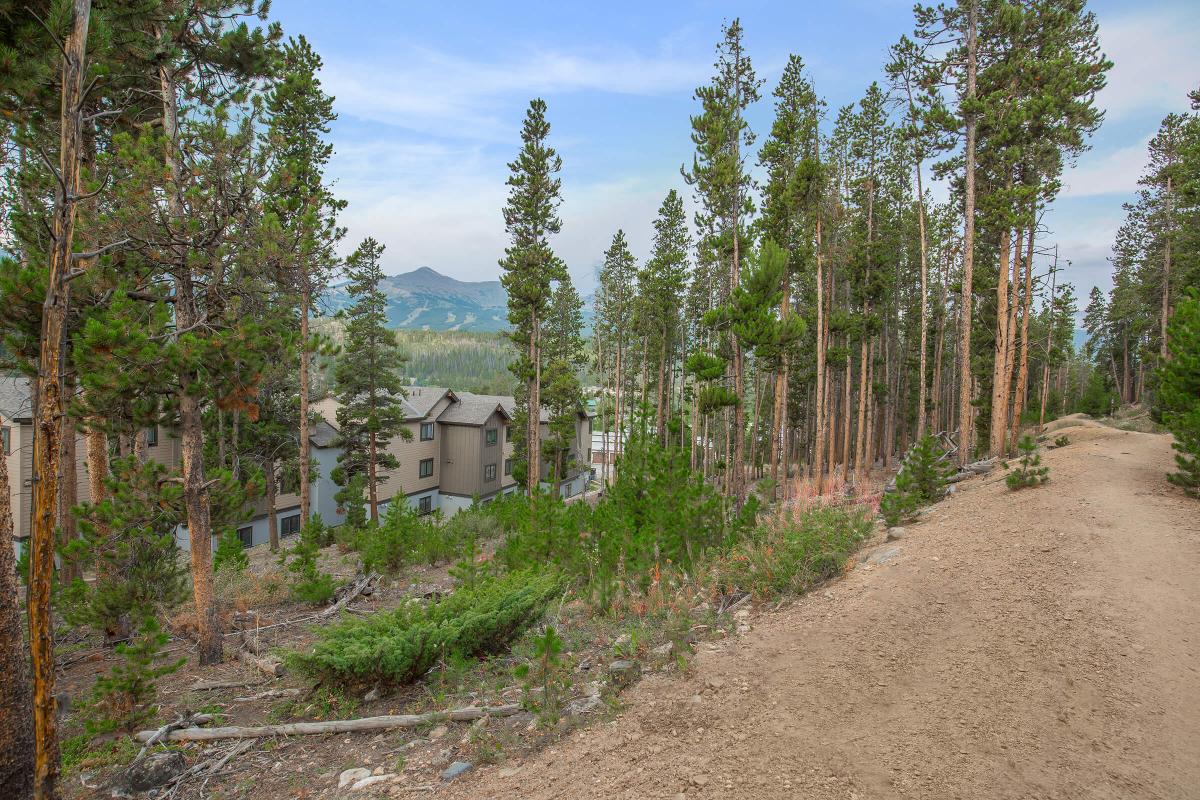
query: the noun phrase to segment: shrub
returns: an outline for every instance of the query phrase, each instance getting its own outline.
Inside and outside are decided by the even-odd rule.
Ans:
[[[544,632],[533,639],[533,657],[515,668],[514,675],[523,681],[524,704],[528,710],[536,712],[544,723],[552,723],[558,720],[564,697],[569,684],[561,657],[564,642],[552,626],[547,626]]]
[[[296,599],[313,604],[319,604],[328,601],[334,594],[335,587],[333,577],[318,570],[317,561],[321,543],[327,536],[323,521],[319,514],[314,514],[303,528],[294,547],[280,553],[280,563],[286,563],[286,570],[293,575],[291,593]]]
[[[850,556],[871,533],[871,523],[865,512],[834,507],[817,507],[797,515],[789,514],[760,525],[753,536],[734,547],[731,553],[714,561],[712,574],[716,589],[725,595],[737,590],[747,591],[760,598],[791,592],[800,593],[823,581],[840,574]]]
[[[1040,455],[1036,453],[1037,445],[1031,436],[1026,435],[1019,441],[1018,448],[1021,454],[1018,466],[1006,476],[1006,483],[1010,489],[1015,490],[1045,483],[1048,479],[1049,468],[1041,465]]]
[[[90,738],[115,731],[132,732],[156,715],[156,682],[158,678],[175,671],[187,661],[183,658],[170,663],[157,663],[169,638],[153,616],[146,616],[140,624],[138,633],[129,643],[117,645],[116,652],[124,660],[115,665],[109,675],[98,678],[89,698],[84,704],[85,731]]]
[[[1170,358],[1164,361],[1157,371],[1159,385],[1156,397],[1156,409],[1160,414],[1165,425],[1175,437],[1173,447],[1177,452],[1175,459],[1178,471],[1168,475],[1168,480],[1182,488],[1190,496],[1200,498],[1200,294],[1194,292],[1180,301],[1168,323]]]
[[[289,659],[299,670],[322,680],[355,684],[380,683],[405,684],[418,680],[442,659],[467,658],[499,651],[540,618],[550,600],[561,590],[561,580],[554,574],[516,573],[482,582],[473,589],[461,588],[449,596],[427,605],[415,603],[360,619],[353,619],[320,630],[318,640],[310,654],[293,653]]]
[[[236,573],[240,573],[249,567],[249,560],[242,542],[233,529],[226,529],[219,539],[217,548],[213,557],[213,565],[214,571],[224,571]]]
[[[1070,442],[1069,438],[1066,434],[1055,439],[1053,443],[1055,448],[1059,448],[1067,446]]]
[[[885,493],[880,502],[880,511],[889,527],[912,517],[921,505],[936,502],[942,498],[947,479],[954,473],[954,466],[944,459],[944,454],[933,435],[926,435],[919,440],[908,453],[896,477],[894,489]]]

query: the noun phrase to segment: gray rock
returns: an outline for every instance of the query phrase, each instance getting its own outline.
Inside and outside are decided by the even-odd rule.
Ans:
[[[636,661],[623,659],[611,662],[608,668],[609,679],[614,684],[620,686],[627,686],[637,681],[640,676],[641,671],[640,664]]]
[[[614,649],[619,649],[627,646],[631,644],[632,638],[630,634],[626,633],[621,635],[614,641],[613,645]]]
[[[473,764],[469,762],[459,761],[455,761],[440,774],[443,781],[449,781],[465,773],[473,768]]]
[[[867,558],[866,562],[872,564],[884,564],[899,556],[901,552],[901,548],[897,546],[880,548],[871,553]]]
[[[674,649],[674,642],[669,641],[657,647],[652,649],[651,653],[656,656],[662,658],[670,657],[673,653]]]
[[[376,784],[388,782],[396,777],[395,773],[382,773],[360,779],[350,786],[350,791],[358,791],[369,787]]]
[[[904,538],[906,531],[903,527],[896,526],[887,529],[886,541],[895,541]]]
[[[150,754],[140,762],[132,764],[114,778],[112,785],[114,790],[123,790],[130,793],[144,792],[161,786],[187,769],[183,754],[174,750]]]
[[[347,769],[340,773],[338,781],[338,788],[345,788],[361,780],[371,776],[371,770],[362,767]]]
[[[986,460],[977,462],[967,465],[966,469],[979,475],[985,475],[989,473],[997,466],[993,460]]]
[[[956,494],[958,488],[956,484],[952,484],[946,487],[945,492],[946,496],[950,496]]]
[[[363,697],[364,702],[373,702],[378,700],[382,697],[381,692],[378,686],[376,686],[369,690]]]

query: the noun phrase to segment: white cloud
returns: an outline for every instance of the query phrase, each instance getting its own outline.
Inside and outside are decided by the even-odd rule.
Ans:
[[[1147,136],[1136,144],[1114,150],[1105,154],[1088,153],[1080,157],[1078,165],[1065,171],[1063,178],[1063,197],[1082,197],[1109,194],[1133,194],[1137,189],[1138,180],[1144,170],[1147,159],[1147,147],[1151,137]]]
[[[1109,122],[1150,111],[1159,112],[1165,109],[1186,109],[1188,91],[1194,88],[1200,72],[1200,13],[1193,7],[1154,11],[1142,9],[1111,18],[1101,15],[1099,35],[1102,48],[1115,65],[1108,75],[1108,83],[1098,96],[1098,105],[1106,110]]]
[[[498,115],[515,93],[524,99],[541,93],[587,91],[648,96],[697,86],[711,69],[705,58],[683,60],[664,51],[652,56],[625,49],[606,49],[593,54],[576,54],[530,49],[510,60],[490,61],[459,58],[431,48],[398,48],[396,56],[372,60],[330,59],[321,76],[326,89],[337,98],[338,111],[360,118],[412,130],[486,140],[511,137],[511,125],[503,123]]]

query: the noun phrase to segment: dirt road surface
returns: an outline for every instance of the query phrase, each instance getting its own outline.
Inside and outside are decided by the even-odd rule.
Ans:
[[[1163,480],[1172,463],[1168,436],[1121,431],[1089,423],[1064,430],[1072,444],[1045,454],[1051,484],[1009,493],[999,473],[967,482],[899,541],[869,547],[845,578],[778,612],[753,616],[752,631],[733,642],[700,646],[693,678],[650,676],[623,697],[628,707],[615,721],[580,731],[527,761],[484,767],[438,789],[437,796],[503,798],[1200,798],[1200,506]]]

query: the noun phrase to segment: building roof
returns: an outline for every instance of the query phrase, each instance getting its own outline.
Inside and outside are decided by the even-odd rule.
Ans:
[[[437,421],[448,424],[469,425],[481,426],[498,410],[507,418],[513,419],[514,399],[507,396],[481,395],[469,392],[456,393],[457,402],[451,403],[439,416]]]
[[[449,388],[412,386],[406,389],[408,395],[405,402],[406,416],[424,419],[442,398],[449,394],[452,400],[457,396]]]
[[[310,428],[309,437],[311,444],[319,448],[327,448],[333,446],[337,441],[339,437],[338,431],[333,427],[322,419]]]
[[[32,420],[32,407],[30,385],[27,377],[17,374],[0,375],[0,415],[9,420]]]

